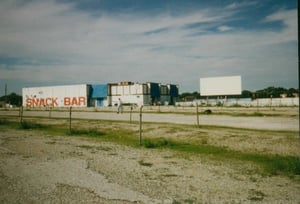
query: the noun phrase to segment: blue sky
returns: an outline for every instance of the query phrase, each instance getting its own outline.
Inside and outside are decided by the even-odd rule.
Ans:
[[[243,1],[225,0],[213,0],[209,1],[193,0],[76,0],[1,0],[0,5],[0,95],[4,95],[4,88],[7,83],[9,93],[14,92],[21,93],[22,87],[86,83],[108,83],[121,81],[175,83],[179,85],[181,92],[199,91],[199,78],[204,77],[212,77],[238,75],[242,75],[242,89],[255,90],[271,86],[281,86],[287,88],[298,88],[297,0],[247,0]]]

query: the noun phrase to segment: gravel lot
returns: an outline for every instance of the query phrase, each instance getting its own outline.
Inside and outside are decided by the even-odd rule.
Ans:
[[[268,176],[257,173],[251,163],[245,164],[220,161],[211,159],[205,156],[181,156],[173,151],[165,149],[157,149],[135,148],[90,138],[63,136],[53,136],[41,131],[11,129],[0,125],[0,203],[126,203],[287,203],[300,203],[300,178],[276,175]],[[244,127],[235,123],[248,124],[248,131],[231,130],[230,128],[217,130],[212,129],[199,130],[194,127],[178,129],[171,131],[166,125],[150,124],[144,125],[144,134],[150,137],[171,137],[179,141],[189,139],[205,141],[210,145],[221,146],[240,151],[253,152],[262,152],[268,154],[291,155],[299,155],[299,142],[297,138],[299,133],[295,121],[298,121],[298,117],[285,116],[281,117],[260,117],[258,122],[254,117],[235,117],[210,115],[220,119],[214,119],[213,125]],[[173,122],[183,115],[173,114],[161,114],[147,113],[144,118],[153,121]],[[84,113],[78,112],[73,117],[85,118],[89,116],[100,117],[108,116],[122,120],[123,117],[128,119],[129,113],[118,115],[113,113]],[[96,121],[75,121],[76,125],[89,125],[89,127],[99,126]],[[123,125],[123,128],[132,129],[136,128],[136,124],[120,123],[107,128]],[[275,129],[265,134],[250,130],[255,127],[265,129]],[[296,130],[288,135],[276,130]],[[280,128],[271,127],[275,120],[280,124]],[[61,123],[60,120],[49,119],[49,123]],[[204,115],[200,120],[204,123]],[[227,124],[218,123],[222,121]]]

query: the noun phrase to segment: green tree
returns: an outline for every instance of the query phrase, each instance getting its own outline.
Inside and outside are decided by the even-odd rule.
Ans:
[[[0,101],[3,101],[7,103],[8,104],[17,106],[21,106],[22,104],[22,96],[19,95],[15,93],[13,93],[9,94],[10,95],[0,97]]]
[[[241,96],[241,98],[252,98],[253,97],[253,93],[251,91],[247,90],[243,90]]]

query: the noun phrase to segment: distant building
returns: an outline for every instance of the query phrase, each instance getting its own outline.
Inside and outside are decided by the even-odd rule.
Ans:
[[[157,83],[149,82],[145,83],[123,82],[118,83],[112,83],[108,84],[108,97],[109,105],[113,106],[118,103],[119,97],[124,104],[148,105],[174,105],[177,100],[179,95],[178,86],[170,84],[164,85]]]
[[[173,105],[177,100],[179,95],[178,86],[170,84],[164,85],[157,83],[149,82],[145,83],[123,82],[118,83],[100,84],[86,84],[72,85],[54,86],[22,88],[23,102],[23,107],[70,107],[68,106],[76,107],[92,107],[115,106],[120,98],[124,105],[128,104],[143,105],[156,105],[160,104],[165,105]]]

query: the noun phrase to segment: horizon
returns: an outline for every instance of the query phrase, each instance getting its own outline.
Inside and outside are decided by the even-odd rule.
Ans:
[[[145,82],[150,81],[166,84],[178,84],[181,93],[193,90],[200,91],[199,78],[239,75],[242,77],[242,90],[257,90],[272,86],[299,89],[298,56],[298,47],[297,0],[236,1],[232,0],[217,1],[219,0],[206,1],[190,0],[185,1],[131,0],[2,0],[0,6],[0,95],[4,95],[6,83],[10,92],[21,93],[23,87],[51,86],[73,84],[103,84],[112,82],[129,81]]]

